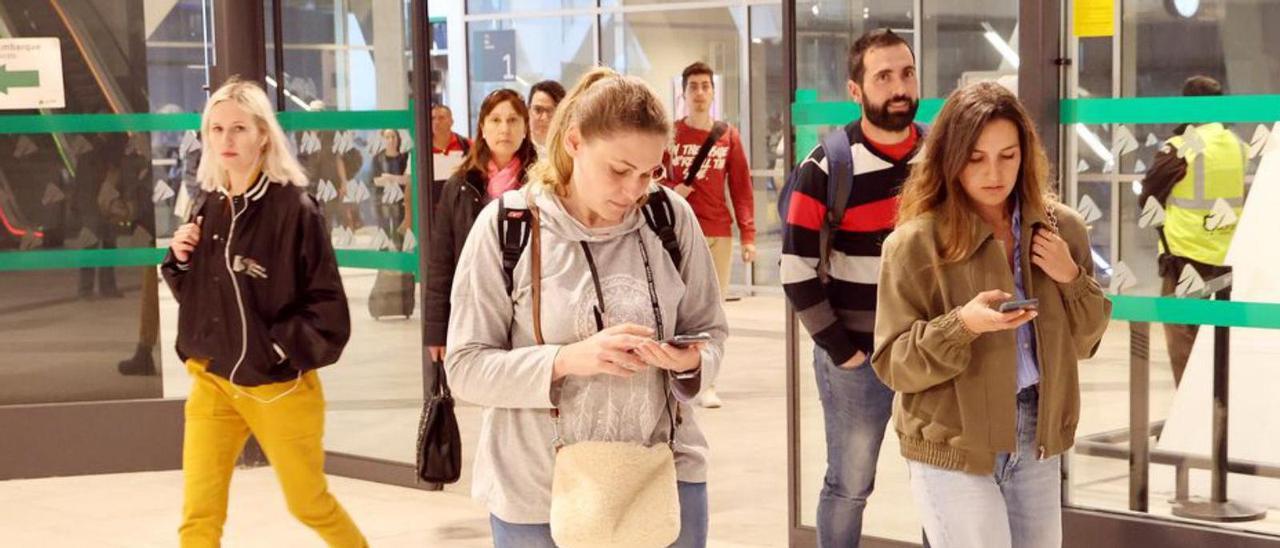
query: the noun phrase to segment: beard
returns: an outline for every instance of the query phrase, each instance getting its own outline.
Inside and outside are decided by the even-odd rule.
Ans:
[[[869,122],[875,126],[888,131],[900,131],[907,128],[913,121],[918,109],[919,101],[905,96],[895,96],[878,105],[868,103],[863,106],[864,114]],[[909,108],[904,112],[896,113],[889,110],[889,104],[906,101]]]

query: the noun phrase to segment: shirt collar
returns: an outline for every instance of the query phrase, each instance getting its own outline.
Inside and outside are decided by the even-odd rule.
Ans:
[[[1048,217],[1046,211],[1033,210],[1025,206],[1019,198],[1015,197],[1014,212],[1012,222],[1015,229],[1021,230],[1024,225],[1031,228],[1041,224],[1048,225]],[[976,219],[972,227],[972,236],[970,247],[965,254],[966,258],[972,256],[986,241],[994,236],[991,227],[980,219]]]
[[[269,181],[266,173],[259,169],[254,183],[245,191],[244,196],[251,201],[258,201],[265,195],[269,187]],[[230,196],[230,191],[225,187],[219,187],[218,190],[225,195]]]

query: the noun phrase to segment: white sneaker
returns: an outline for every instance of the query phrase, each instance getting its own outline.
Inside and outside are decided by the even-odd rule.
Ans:
[[[701,407],[708,408],[720,408],[722,405],[722,401],[717,394],[714,387],[709,387],[698,396],[698,403]]]

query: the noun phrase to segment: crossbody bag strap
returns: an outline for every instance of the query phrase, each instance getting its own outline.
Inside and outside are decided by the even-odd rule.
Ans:
[[[531,288],[533,312],[533,327],[536,344],[541,345],[545,344],[542,330],[541,315],[541,243],[540,214],[535,206],[531,206],[529,210],[531,215]]]
[[[692,186],[698,174],[715,144],[723,135],[727,131],[728,127],[726,123],[719,121],[714,123],[707,138],[700,147],[698,152],[691,162],[683,184]]]

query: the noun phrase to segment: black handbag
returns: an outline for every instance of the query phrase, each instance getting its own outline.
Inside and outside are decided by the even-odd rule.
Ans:
[[[449,390],[442,362],[434,363],[436,380],[432,396],[425,402],[419,429],[416,474],[420,482],[448,484],[459,480],[462,466],[461,443],[458,425],[454,410],[454,401]]]

